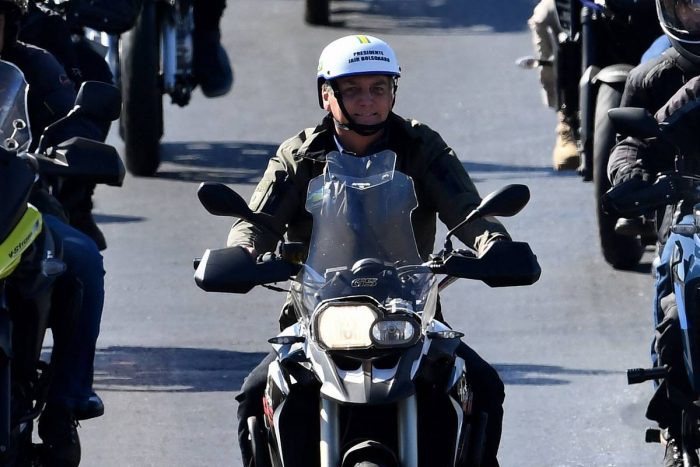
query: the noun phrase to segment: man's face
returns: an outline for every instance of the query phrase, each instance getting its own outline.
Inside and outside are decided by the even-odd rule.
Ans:
[[[389,76],[381,75],[364,75],[341,78],[337,78],[337,83],[345,108],[356,124],[370,125],[383,123],[387,119],[393,105],[393,81]],[[341,111],[337,98],[333,92],[329,90],[323,93],[324,109],[330,112],[336,120],[342,123],[349,123]]]
[[[691,33],[700,32],[700,3],[693,1],[683,2],[685,1],[680,1],[676,7],[676,15],[682,26],[685,30]]]

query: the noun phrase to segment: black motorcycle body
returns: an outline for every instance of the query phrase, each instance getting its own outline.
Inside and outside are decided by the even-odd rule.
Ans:
[[[191,0],[74,0],[58,3],[54,0],[44,0],[49,8],[60,13],[75,27],[82,28],[82,33],[106,59],[117,85],[120,89],[123,102],[119,130],[125,145],[125,160],[127,169],[133,174],[139,176],[154,176],[160,163],[160,140],[164,132],[163,111],[163,95],[169,95],[172,103],[182,107],[188,104],[196,83],[193,76],[193,10]],[[106,20],[101,25],[99,18]]]
[[[125,156],[127,169],[136,176],[151,176],[155,174],[159,165],[159,143],[164,131],[163,122],[163,94],[169,95],[173,103],[183,107],[189,103],[195,84],[192,73],[192,46],[193,18],[191,1],[186,0],[144,0],[134,28],[121,36],[119,54],[115,61],[119,63],[118,78],[124,103],[120,123],[120,132],[125,144]]]
[[[341,466],[372,465],[388,467],[479,465],[484,441],[485,415],[472,410],[472,382],[464,361],[455,352],[463,335],[439,320],[438,291],[458,277],[482,280],[492,286],[530,285],[539,278],[540,266],[526,242],[496,242],[481,258],[466,250],[453,251],[448,240],[445,249],[426,263],[420,258],[413,234],[410,215],[417,202],[412,178],[394,169],[396,155],[388,150],[362,158],[336,152],[328,154],[326,172],[309,183],[306,209],[313,217],[313,230],[306,260],[295,245],[285,244],[278,255],[266,256],[256,262],[241,246],[209,251],[196,264],[195,283],[206,291],[245,293],[255,286],[291,279],[291,301],[297,322],[270,340],[278,357],[270,364],[263,403],[265,417],[248,419],[256,466]],[[203,184],[199,191],[200,200],[213,214],[239,217],[264,227],[266,222],[263,214],[250,212],[244,201],[221,185]],[[529,199],[527,187],[514,185],[487,199],[464,222],[482,215],[515,215]],[[436,274],[448,275],[441,283]]]
[[[31,143],[30,128],[25,105],[27,86],[20,71],[9,63],[0,60],[0,103],[0,134],[4,135],[0,150],[0,231],[0,466],[52,465],[43,449],[32,444],[33,421],[41,414],[50,387],[51,366],[41,359],[42,346],[48,327],[72,326],[79,310],[82,288],[80,283],[63,275],[67,267],[62,260],[62,243],[43,222],[43,215],[28,200],[37,183],[75,178],[90,182],[120,185],[126,172],[114,147],[78,138],[48,146],[44,153],[28,154]],[[110,95],[109,89],[102,95],[104,83],[85,82],[73,111],[47,128],[45,135],[64,135],[70,129],[86,128],[91,98]],[[106,105],[101,116],[107,118],[109,109]],[[92,149],[87,157],[86,146]]]
[[[635,266],[641,258],[648,240],[637,234],[624,234],[615,230],[617,219],[609,216],[601,208],[600,199],[610,186],[607,176],[607,164],[610,152],[615,142],[615,134],[607,117],[608,110],[619,106],[628,74],[639,62],[644,52],[662,33],[657,18],[654,0],[554,0],[561,33],[552,38],[556,46],[553,57],[523,57],[516,63],[525,68],[544,66],[554,66],[557,86],[557,109],[562,109],[574,131],[580,158],[579,172],[584,181],[593,181],[597,221],[601,250],[606,261],[614,267],[623,269]]]

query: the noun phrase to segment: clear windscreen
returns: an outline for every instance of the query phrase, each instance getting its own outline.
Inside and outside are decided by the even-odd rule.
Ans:
[[[300,276],[301,280],[293,289],[302,303],[302,313],[310,314],[324,300],[362,295],[371,297],[381,305],[397,299],[409,302],[415,311],[420,311],[435,283],[434,276],[427,267],[422,266],[411,223],[411,212],[418,206],[412,178],[395,170],[396,154],[388,150],[365,157],[336,152],[328,153],[325,173],[313,179],[309,184],[306,207],[313,217],[313,228],[307,261]]]
[[[0,60],[0,144],[5,149],[21,153],[27,150],[31,142],[31,135],[26,108],[27,86],[22,73],[17,67],[5,61]]]

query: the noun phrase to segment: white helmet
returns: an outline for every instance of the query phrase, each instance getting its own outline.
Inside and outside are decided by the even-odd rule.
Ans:
[[[390,46],[382,40],[375,37],[364,35],[352,35],[340,38],[332,42],[323,49],[319,59],[317,74],[317,80],[319,104],[323,107],[321,87],[325,81],[347,76],[360,75],[388,75],[396,78],[400,76],[400,68],[394,52]]]

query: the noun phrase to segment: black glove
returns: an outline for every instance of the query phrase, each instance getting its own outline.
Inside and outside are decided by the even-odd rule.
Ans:
[[[649,182],[649,183],[653,180],[653,176],[643,168],[635,165],[632,165],[628,167],[619,171],[615,178],[614,185],[616,186],[634,179],[640,180],[644,182]]]
[[[681,177],[674,174],[660,176],[654,184],[637,177],[633,178],[610,189],[601,199],[604,212],[610,215],[616,215],[621,217],[632,218],[643,214],[649,210],[675,203],[681,200],[685,191],[686,181]]]

